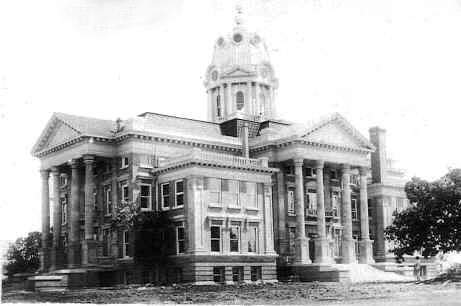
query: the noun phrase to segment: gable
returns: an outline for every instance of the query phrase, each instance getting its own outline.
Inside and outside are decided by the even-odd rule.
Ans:
[[[335,122],[331,122],[325,125],[324,125],[308,134],[302,137],[303,139],[315,142],[334,145],[351,148],[358,149],[364,148],[360,141],[339,124]]]
[[[48,138],[44,147],[52,147],[56,145],[61,144],[67,141],[79,136],[79,133],[64,123],[60,121],[59,121],[54,129]]]

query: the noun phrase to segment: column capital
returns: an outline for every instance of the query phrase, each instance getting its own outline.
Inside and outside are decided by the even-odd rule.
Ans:
[[[318,169],[323,169],[324,167],[325,162],[322,160],[316,160],[315,163],[315,168]]]
[[[53,176],[59,176],[60,172],[59,174],[59,168],[57,166],[53,166],[52,168],[51,166],[51,172]]]
[[[346,173],[350,172],[351,168],[349,164],[341,164],[341,169],[343,173]]]
[[[361,166],[360,168],[359,166],[359,172],[361,176],[366,176],[369,170],[369,168],[365,166]]]
[[[71,167],[71,169],[77,169],[79,165],[80,164],[79,159],[71,159],[69,162],[69,163]]]
[[[86,165],[94,163],[95,159],[95,156],[93,155],[84,155],[83,158],[83,160]]]
[[[47,179],[49,178],[50,170],[51,169],[40,169],[40,172],[42,179]]]
[[[293,157],[293,161],[294,165],[298,167],[303,165],[304,163],[304,159],[299,157],[295,157],[294,159]]]

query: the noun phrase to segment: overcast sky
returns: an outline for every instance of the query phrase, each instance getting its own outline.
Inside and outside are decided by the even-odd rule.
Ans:
[[[206,119],[206,96],[203,84],[204,71],[210,62],[214,43],[218,36],[232,31],[235,2],[227,0],[216,1],[145,0],[1,0],[0,5],[0,120],[2,173],[0,177],[1,239],[11,239],[40,228],[40,186],[39,163],[29,152],[54,111],[110,119],[128,118],[147,111]],[[459,135],[461,90],[461,0],[356,0],[264,1],[244,1],[243,8],[247,27],[266,39],[275,71],[280,83],[276,102],[280,118],[300,122],[308,122],[332,112],[340,112],[367,137],[369,127],[378,125],[386,129],[390,154],[410,176],[416,175],[428,179],[435,179],[446,173],[449,167],[461,167],[461,143]]]

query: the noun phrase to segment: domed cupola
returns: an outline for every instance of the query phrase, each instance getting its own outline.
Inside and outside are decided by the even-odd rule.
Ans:
[[[206,72],[205,85],[208,95],[208,120],[215,122],[221,122],[236,118],[258,121],[264,121],[275,117],[274,97],[275,91],[278,86],[278,81],[275,76],[269,57],[267,47],[263,39],[256,33],[249,32],[243,25],[241,8],[237,8],[237,12],[235,20],[235,26],[232,32],[226,36],[219,37],[215,43],[212,61]]]

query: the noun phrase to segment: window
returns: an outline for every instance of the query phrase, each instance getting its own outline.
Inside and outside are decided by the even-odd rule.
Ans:
[[[59,183],[61,187],[62,187],[66,186],[68,181],[67,179],[67,175],[65,174],[61,174],[59,178]]]
[[[288,215],[291,216],[295,216],[295,207],[294,194],[294,190],[290,188],[291,189],[288,189],[287,197],[288,207]]]
[[[339,179],[338,172],[337,170],[331,170],[331,174],[329,175],[331,175],[331,179],[333,180],[337,180]]]
[[[151,209],[151,189],[152,189],[150,184],[141,184],[140,187],[140,204],[141,210],[147,210]]]
[[[220,95],[218,94],[216,97],[216,114],[218,118],[221,118],[222,116],[221,103],[220,99]]]
[[[239,252],[240,250],[240,226],[235,224],[234,224],[232,225],[231,225],[229,233],[230,245],[230,252]]]
[[[204,189],[206,192],[206,199],[207,203],[213,205],[213,204],[217,205],[221,202],[220,198],[221,190],[221,180],[216,178],[205,178],[204,183]]]
[[[122,246],[122,256],[125,257],[130,257],[130,252],[131,252],[130,248],[129,231],[125,230],[124,229],[122,239],[123,237]]]
[[[250,225],[248,232],[248,252],[256,253],[257,251],[258,233],[258,229],[257,225]]]
[[[339,217],[339,205],[340,197],[339,192],[334,191],[331,193],[332,207],[333,211],[333,215],[336,217]]]
[[[126,182],[121,184],[122,196],[122,201],[127,202],[129,202],[130,198],[129,200],[129,188],[127,183]]]
[[[252,182],[243,182],[241,183],[245,183],[245,193],[242,193],[242,189],[240,189],[240,193],[241,203],[242,203],[248,207],[258,207],[257,190],[257,184]]]
[[[260,101],[259,102],[259,115],[263,115],[265,112],[265,98],[264,94],[261,93],[259,96]]]
[[[183,254],[185,251],[185,236],[184,225],[182,224],[176,227],[176,243],[177,241],[176,248],[177,254]]]
[[[67,223],[67,193],[65,196],[60,198],[61,204],[61,224],[63,224],[63,225]]]
[[[220,252],[221,250],[221,226],[220,226],[215,225],[210,227],[211,241],[211,251],[214,252]]]
[[[354,174],[351,174],[350,177],[350,184],[357,186],[359,185],[359,176]]]
[[[160,185],[161,189],[161,204],[163,209],[169,209],[170,207],[170,188],[169,183],[164,183]]]
[[[250,272],[251,276],[251,281],[257,281],[262,279],[262,267],[260,266],[251,266]]]
[[[239,266],[240,267],[232,267],[232,278],[233,282],[242,282],[244,278],[243,276],[244,272],[243,271],[243,267]]]
[[[104,185],[104,206],[105,214],[108,215],[112,213],[112,194],[111,187],[110,185],[106,185],[105,187]]]
[[[102,237],[103,243],[103,256],[109,256],[110,254],[111,241],[110,240],[110,230],[108,229],[103,229],[103,233]]]
[[[308,167],[306,168],[305,169],[305,176],[308,177],[315,177],[316,175],[316,169]]]
[[[237,110],[242,110],[244,107],[244,93],[242,91],[238,91],[236,94],[236,104]]]
[[[181,180],[175,182],[175,205],[176,207],[180,207],[184,206],[184,184],[183,180]]]
[[[307,215],[314,216],[318,215],[317,214],[317,197],[316,190],[310,189],[308,189],[307,192],[306,203],[307,201]]]
[[[221,179],[221,187],[222,195],[221,193],[222,199],[222,203],[227,205],[228,206],[238,206],[238,181],[232,180],[223,179],[222,181]]]
[[[121,162],[121,169],[127,168],[129,165],[129,158],[127,157],[122,157]]]
[[[351,201],[352,218],[352,220],[356,220],[358,219],[357,204],[357,200],[356,198],[352,198]]]
[[[213,267],[213,278],[214,282],[219,283],[224,283],[225,279],[225,267],[221,267],[221,266],[219,267]]]

